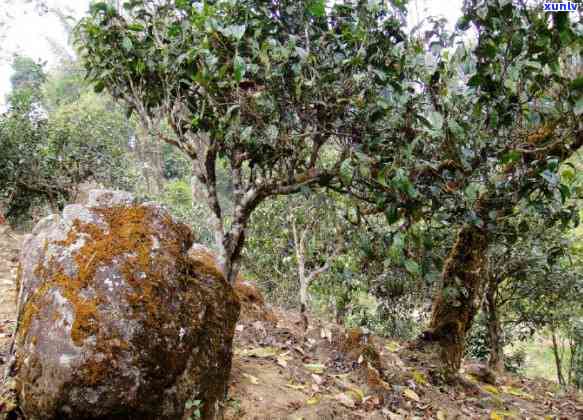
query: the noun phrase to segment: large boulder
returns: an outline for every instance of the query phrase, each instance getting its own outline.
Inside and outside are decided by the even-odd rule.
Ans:
[[[222,275],[199,263],[193,263],[186,254],[194,241],[190,229],[174,221],[165,209],[153,203],[137,204],[128,193],[100,190],[90,192],[86,203],[67,206],[61,216],[50,216],[39,223],[25,243],[21,254],[18,305],[18,324],[14,344],[14,370],[12,374],[19,405],[26,419],[187,419],[198,409],[203,420],[221,416],[221,402],[226,395],[230,370],[234,329],[239,312],[239,301]]]

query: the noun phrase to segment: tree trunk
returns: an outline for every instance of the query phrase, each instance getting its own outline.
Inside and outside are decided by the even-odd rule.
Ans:
[[[344,325],[344,320],[347,313],[347,307],[344,301],[340,300],[337,300],[336,305],[336,312],[335,316],[336,324],[339,325]]]
[[[298,274],[300,286],[300,314],[302,322],[303,331],[306,332],[308,328],[309,322],[306,314],[307,310],[308,292],[309,280],[306,276],[305,267],[305,257],[304,242],[307,231],[306,229],[299,236],[294,218],[292,215],[292,230],[294,241],[296,256],[298,267]]]
[[[445,262],[442,277],[443,285],[434,300],[430,329],[424,333],[424,339],[431,341],[437,341],[440,346],[440,357],[447,373],[455,374],[460,368],[465,346],[466,333],[470,328],[477,309],[477,299],[481,286],[488,242],[487,235],[485,231],[474,225],[467,224],[462,227],[457,236],[456,241]]]
[[[504,358],[502,342],[500,335],[501,331],[496,302],[497,287],[498,283],[496,277],[491,277],[487,286],[485,300],[485,306],[487,317],[487,323],[490,352],[488,361],[488,365],[490,369],[496,372],[502,372],[504,369]]]
[[[555,328],[551,326],[551,330],[552,340],[553,346],[552,347],[555,360],[557,376],[558,381],[560,386],[566,386],[562,371],[562,362],[561,357],[559,351],[559,347]]]

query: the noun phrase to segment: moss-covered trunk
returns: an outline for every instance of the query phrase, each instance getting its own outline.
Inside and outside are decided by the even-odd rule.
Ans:
[[[464,352],[466,334],[470,327],[477,309],[477,298],[482,285],[482,281],[488,243],[487,233],[482,229],[474,225],[465,224],[459,231],[454,245],[445,262],[442,277],[443,282],[442,287],[434,299],[430,328],[425,335],[427,339],[438,342],[440,346],[440,356],[447,372],[454,374],[459,370]]]

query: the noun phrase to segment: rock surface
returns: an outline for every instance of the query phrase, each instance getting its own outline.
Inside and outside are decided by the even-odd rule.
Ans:
[[[225,396],[231,365],[232,341],[239,310],[238,300],[223,276],[201,262],[194,262],[186,256],[193,240],[190,229],[173,221],[167,211],[154,203],[136,204],[128,193],[100,190],[90,192],[87,203],[67,206],[61,216],[50,216],[39,222],[22,247],[18,285],[18,323],[14,345],[15,366],[12,374],[20,407],[26,419],[188,419],[195,409],[200,409],[203,420],[220,416],[221,402]]]

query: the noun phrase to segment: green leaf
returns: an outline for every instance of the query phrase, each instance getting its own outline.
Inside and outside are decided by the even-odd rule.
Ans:
[[[176,0],[176,7],[182,9],[186,9],[191,7],[191,1],[189,0]]]
[[[94,92],[97,93],[101,93],[105,89],[105,85],[102,81],[98,81],[94,86]]]
[[[581,77],[577,77],[576,79],[572,81],[570,87],[574,90],[583,90],[583,76],[579,76]]]
[[[241,57],[237,55],[234,60],[234,77],[236,82],[240,82],[243,78],[245,74],[246,70],[246,68],[245,61]]]
[[[385,210],[385,214],[388,224],[392,224],[396,223],[399,219],[398,211],[397,207],[393,204],[390,204]]]
[[[94,14],[99,11],[101,11],[106,12],[108,9],[108,4],[105,2],[96,2],[98,3],[93,3],[90,7],[90,11],[93,15]]]
[[[513,150],[503,155],[503,156],[500,161],[501,164],[506,164],[518,161],[521,157],[521,154],[517,151]]]
[[[440,53],[443,48],[443,47],[439,41],[435,41],[431,43],[429,47],[432,53],[437,55],[438,54]]]
[[[222,33],[226,36],[231,37],[237,40],[237,41],[241,39],[243,36],[246,30],[246,25],[231,25],[221,30]]]
[[[565,185],[562,184],[558,186],[561,196],[561,201],[563,204],[571,197],[571,193],[569,188]]]
[[[436,111],[432,111],[429,115],[429,118],[428,118],[432,125],[432,128],[436,130],[441,130],[444,121],[443,117],[440,113]]]
[[[544,179],[545,179],[550,186],[555,187],[559,183],[559,179],[557,175],[549,170],[545,170],[539,175]]]
[[[404,263],[405,267],[409,273],[417,275],[421,274],[421,270],[419,264],[413,260],[409,259],[406,259]]]
[[[126,37],[124,37],[122,43],[122,47],[128,52],[132,50],[133,48],[133,44],[130,38]]]
[[[517,56],[521,53],[522,50],[524,37],[521,32],[517,31],[513,35],[511,39],[511,55],[513,58]]]
[[[456,138],[461,140],[464,138],[465,132],[464,130],[456,121],[452,119],[453,120],[448,120],[448,126],[450,130],[454,135]]]
[[[133,31],[142,31],[145,29],[143,25],[136,23],[134,23],[127,26],[128,30]]]
[[[317,17],[324,17],[326,13],[325,10],[325,0],[313,0],[308,6],[307,10],[310,15]]]
[[[351,163],[347,160],[346,160],[341,164],[340,171],[340,177],[343,184],[347,186],[351,184],[353,175],[353,169]]]
[[[476,74],[470,78],[468,82],[468,86],[471,87],[477,87],[481,85],[484,81],[484,80],[483,76],[479,74]]]

